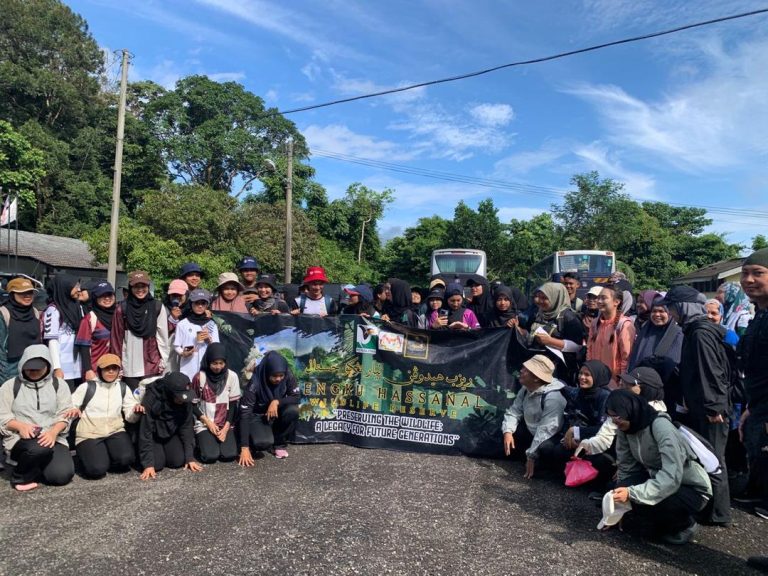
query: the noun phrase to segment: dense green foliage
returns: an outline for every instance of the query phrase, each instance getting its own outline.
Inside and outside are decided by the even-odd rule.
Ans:
[[[182,261],[197,260],[207,272],[206,284],[214,285],[217,273],[230,269],[243,254],[252,254],[270,271],[283,278],[288,172],[287,141],[292,140],[293,240],[291,279],[298,281],[307,265],[323,264],[333,281],[376,282],[393,275],[422,286],[428,279],[431,251],[450,246],[485,249],[490,275],[521,286],[531,265],[556,249],[597,248],[614,250],[641,287],[665,287],[673,277],[739,253],[740,247],[704,230],[711,222],[703,209],[676,207],[658,202],[637,203],[624,193],[622,183],[600,178],[596,172],[573,176],[574,190],[550,211],[528,220],[500,221],[494,201],[486,198],[475,208],[459,201],[452,218],[426,217],[382,246],[378,224],[396,195],[391,189],[377,190],[352,182],[343,197],[330,200],[308,159],[307,143],[294,124],[239,84],[192,76],[180,79],[172,90],[144,80],[129,85],[126,116],[119,257],[125,269],[144,268],[161,282],[173,279]],[[115,87],[107,84],[104,57],[83,19],[58,0],[0,0],[0,187],[20,192],[22,229],[87,239],[100,262],[106,261],[117,115]],[[754,247],[767,245],[764,236],[755,237]]]

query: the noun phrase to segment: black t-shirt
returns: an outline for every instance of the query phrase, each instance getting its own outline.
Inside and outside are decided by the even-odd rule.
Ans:
[[[749,324],[744,334],[740,339],[738,348],[745,377],[744,380],[749,409],[751,413],[763,417],[768,416],[768,309],[758,310],[755,317]]]

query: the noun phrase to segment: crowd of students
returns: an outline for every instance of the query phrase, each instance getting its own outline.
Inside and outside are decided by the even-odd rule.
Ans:
[[[211,310],[248,314],[358,314],[428,330],[510,329],[521,359],[520,392],[506,412],[503,431],[505,453],[523,455],[529,479],[540,466],[561,467],[578,450],[599,470],[597,485],[611,488],[616,503],[654,509],[662,535],[670,542],[684,543],[696,532],[695,515],[705,510],[706,521],[724,526],[731,522],[728,482],[714,488],[671,421],[682,421],[707,441],[721,463],[724,476],[732,463],[751,478],[747,496],[761,499],[755,512],[768,518],[766,447],[768,408],[767,362],[768,252],[761,249],[745,260],[741,284],[724,284],[713,301],[688,286],[673,286],[668,292],[644,291],[635,296],[627,279],[616,273],[608,286],[593,286],[582,300],[575,295],[581,280],[572,272],[535,290],[530,304],[519,290],[478,277],[462,285],[435,279],[424,292],[397,278],[373,287],[366,284],[344,286],[341,303],[323,292],[328,279],[322,267],[309,267],[299,293],[279,295],[274,275],[262,273],[254,257],[242,258],[235,271],[219,275],[214,295],[202,288],[203,270],[195,263],[184,264],[162,299],[155,299],[147,272],[131,271],[124,300],[117,304],[114,287],[104,280],[82,286],[77,278],[57,274],[49,288],[49,304],[41,315],[32,305],[36,289],[26,277],[8,282],[9,301],[0,308],[0,415],[5,450],[16,465],[10,480],[17,490],[32,490],[40,479],[51,484],[65,484],[75,472],[67,444],[73,444],[85,476],[94,478],[138,463],[146,480],[166,466],[200,470],[198,461],[237,460],[244,466],[254,465],[253,451],[269,450],[282,459],[298,416],[298,385],[283,357],[269,352],[245,384],[230,370]]]

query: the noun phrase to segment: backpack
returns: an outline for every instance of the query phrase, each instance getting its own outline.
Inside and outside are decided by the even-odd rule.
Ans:
[[[4,306],[0,306],[0,314],[7,327],[10,322],[10,312],[7,307],[8,306],[2,305]],[[33,307],[33,312],[37,320],[39,321],[41,315],[38,309]]]
[[[13,398],[15,399],[18,395],[20,391],[22,384],[21,379],[17,376],[14,381],[13,388]],[[53,381],[54,392],[58,393],[59,383],[59,379],[54,376]]]
[[[336,308],[335,303],[331,296],[324,294],[323,297],[327,315],[332,315],[336,314]],[[306,294],[301,294],[299,298],[299,313],[303,314],[306,306],[307,298]]]
[[[78,409],[83,412],[94,396],[96,392],[97,388],[97,383],[90,379],[87,383],[87,389],[82,402]],[[121,398],[124,398],[127,387],[126,383],[121,380],[120,383],[121,394]]]

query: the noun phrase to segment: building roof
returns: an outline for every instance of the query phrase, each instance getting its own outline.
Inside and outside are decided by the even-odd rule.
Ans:
[[[673,280],[673,284],[682,284],[699,281],[707,281],[713,279],[721,279],[739,272],[745,258],[740,257],[718,262],[693,271],[687,274]]]
[[[95,262],[95,258],[84,241],[77,239],[36,233],[24,231],[18,231],[18,256],[31,258],[57,268],[106,269],[108,265]],[[9,254],[8,231],[5,227],[0,232],[0,254]],[[16,231],[12,230],[10,236],[10,253],[14,255],[16,244]]]

